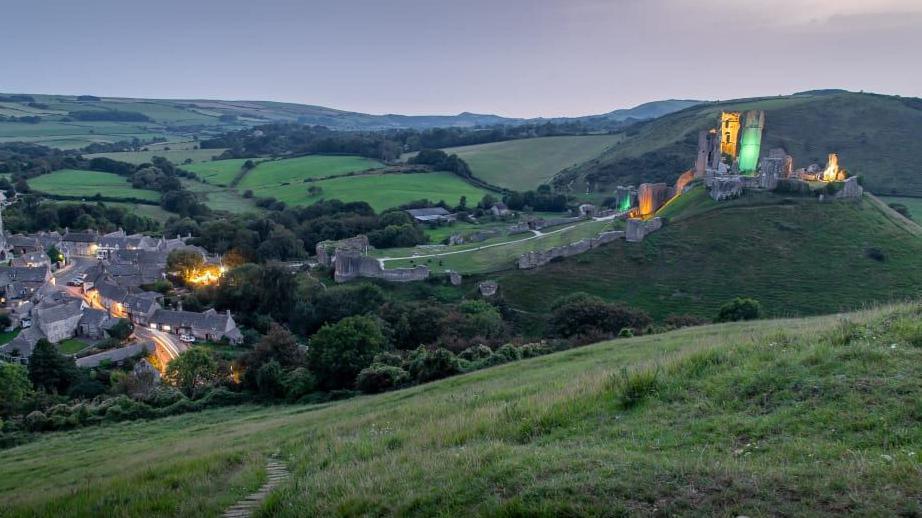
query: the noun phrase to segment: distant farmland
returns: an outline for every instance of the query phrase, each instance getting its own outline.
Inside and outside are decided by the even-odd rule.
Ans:
[[[248,159],[230,159],[226,160],[203,162],[195,164],[181,165],[181,168],[196,174],[205,181],[211,184],[221,186],[229,186],[233,180],[241,171],[243,165]],[[254,162],[258,160],[254,158]]]
[[[469,204],[473,204],[489,192],[479,188],[448,172],[434,172],[411,174],[385,174],[346,176],[315,182],[306,182],[295,180],[272,185],[265,185],[252,189],[257,197],[273,197],[288,204],[301,205],[311,204],[324,199],[338,199],[346,202],[357,201],[366,201],[377,211],[395,207],[415,200],[426,199],[435,202],[443,200],[452,205],[457,204],[461,196],[466,196]],[[312,185],[322,189],[322,193],[312,196],[307,191]]]
[[[448,153],[454,153],[467,162],[475,176],[494,185],[521,191],[532,189],[543,183],[547,183],[551,177],[563,169],[586,161],[598,156],[604,151],[621,140],[621,135],[588,135],[533,138],[458,147],[444,149]]]
[[[126,178],[110,173],[83,170],[65,169],[33,178],[28,180],[30,187],[37,191],[54,195],[82,197],[90,198],[98,194],[108,198],[130,198],[154,201],[159,201],[161,195],[154,191],[133,188]]]
[[[323,178],[333,176],[339,176],[354,172],[358,172],[383,167],[379,161],[368,158],[356,156],[340,156],[311,155],[293,158],[262,162],[245,176],[238,186],[242,189],[252,189],[256,191],[263,188],[270,188],[285,182],[302,182],[307,178]]]
[[[134,151],[103,153],[84,155],[87,158],[105,157],[115,160],[136,164],[146,163],[151,161],[154,156],[165,158],[174,164],[187,169],[191,166],[182,164],[187,160],[191,160],[193,163],[206,162],[211,161],[213,157],[220,155],[225,149],[179,149],[169,146],[170,150],[157,149],[145,151]]]

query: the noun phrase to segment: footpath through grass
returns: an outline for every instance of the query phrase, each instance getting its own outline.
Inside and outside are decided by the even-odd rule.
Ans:
[[[911,515],[920,512],[922,431],[922,306],[911,304],[848,315],[717,325],[597,344],[480,371],[400,391],[321,406],[239,407],[144,422],[122,423],[48,435],[32,443],[4,451],[0,471],[0,493],[7,516],[112,515],[215,515],[262,482],[266,456],[278,450],[293,476],[266,500],[260,516],[385,515],[612,515],[635,514],[695,515]]]

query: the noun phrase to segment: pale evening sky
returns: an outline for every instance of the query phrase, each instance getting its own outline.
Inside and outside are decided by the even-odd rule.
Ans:
[[[134,97],[244,99],[289,101],[370,113],[451,114],[464,111],[526,117],[594,114],[665,98],[721,99],[782,94],[817,88],[840,88],[922,97],[922,0],[454,0],[160,0],[152,3],[130,0],[31,0],[3,2],[0,36],[0,92],[83,94]]]

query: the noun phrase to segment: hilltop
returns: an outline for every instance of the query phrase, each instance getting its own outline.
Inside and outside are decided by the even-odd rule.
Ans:
[[[267,457],[275,453],[293,474],[264,502],[260,515],[575,515],[579,514],[810,515],[910,515],[919,512],[919,453],[922,443],[919,378],[922,374],[922,308],[916,303],[845,315],[705,326],[656,335],[610,341],[485,370],[395,392],[323,405],[228,408],[157,420],[107,425],[46,435],[37,441],[5,451],[0,468],[0,493],[8,516],[92,515],[101,512],[120,515],[216,515],[263,484]]]
[[[601,155],[559,174],[555,180],[557,186],[581,194],[587,187],[596,192],[607,192],[617,185],[665,181],[671,183],[694,163],[698,131],[712,127],[721,111],[765,110],[766,119],[762,150],[783,146],[794,158],[796,167],[804,167],[812,163],[825,164],[828,153],[838,153],[841,163],[851,174],[863,176],[865,187],[876,194],[894,194],[922,196],[922,167],[916,144],[917,137],[922,131],[922,99],[828,90],[799,93],[794,95],[704,103],[634,125],[626,130],[624,140]]]
[[[91,143],[141,139],[165,138],[173,142],[217,135],[222,133],[273,122],[293,122],[310,125],[318,125],[337,130],[369,130],[452,128],[465,128],[547,122],[547,119],[524,119],[466,112],[455,115],[410,115],[388,114],[376,115],[304,104],[267,101],[239,101],[194,99],[146,99],[84,95],[0,94],[0,142],[26,141],[67,149],[83,147]],[[602,115],[559,119],[565,121],[621,122],[646,119],[683,108],[698,101],[667,100],[648,103],[634,108],[618,110]]]

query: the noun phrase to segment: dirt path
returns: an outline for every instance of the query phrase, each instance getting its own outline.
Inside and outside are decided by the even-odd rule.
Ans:
[[[223,516],[226,518],[241,518],[251,516],[253,513],[272,491],[283,482],[288,479],[290,475],[285,464],[273,457],[267,461],[267,481],[254,493],[241,500],[226,510]]]

